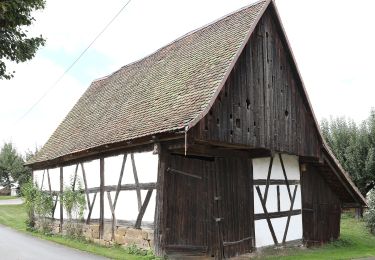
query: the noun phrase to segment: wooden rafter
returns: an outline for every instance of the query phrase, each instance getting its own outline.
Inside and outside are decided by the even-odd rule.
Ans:
[[[132,164],[133,172],[135,183],[135,184],[137,187],[136,191],[137,193],[138,209],[138,211],[140,211],[142,206],[141,192],[139,188],[139,182],[138,178],[137,171],[134,158],[134,154],[132,152],[131,155],[131,160]]]

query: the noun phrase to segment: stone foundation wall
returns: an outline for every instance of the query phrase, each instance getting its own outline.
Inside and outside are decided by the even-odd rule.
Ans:
[[[82,222],[83,237],[92,242],[97,243],[104,246],[110,246],[115,244],[125,246],[123,247],[134,245],[144,249],[153,249],[154,243],[154,231],[151,229],[136,229],[131,227],[119,226],[115,228],[114,236],[112,239],[112,233],[111,224],[104,224],[104,234],[103,239],[99,239],[99,224],[93,224],[87,225]],[[56,234],[60,233],[60,222],[55,220],[51,222],[52,233]],[[62,234],[65,235],[67,234],[66,223],[63,223],[63,229]],[[40,230],[41,226],[40,223],[36,220],[36,228]]]

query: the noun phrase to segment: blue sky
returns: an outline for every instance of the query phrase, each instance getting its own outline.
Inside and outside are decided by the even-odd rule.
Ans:
[[[16,77],[10,81],[0,81],[0,95],[2,99],[0,103],[0,141],[13,141],[21,152],[44,144],[55,129],[93,80],[104,76],[135,60],[142,58],[175,39],[226,14],[253,2],[252,0],[233,0],[229,1],[205,0],[174,1],[170,0],[133,0],[117,19],[54,89],[22,120],[18,120],[53,83],[102,29],[126,1],[120,0],[104,1],[96,0],[64,1],[48,0],[46,9],[37,13],[35,22],[30,31],[35,35],[43,34],[47,39],[47,45],[40,50],[32,61],[12,66],[16,71]],[[359,0],[355,2],[347,0],[313,1],[289,0],[275,0],[279,12],[318,120],[332,116],[347,116],[359,122],[367,117],[371,108],[375,106],[375,88],[373,80],[373,62],[375,58],[375,32],[373,28],[375,17],[372,12],[375,8],[375,2],[371,0]]]

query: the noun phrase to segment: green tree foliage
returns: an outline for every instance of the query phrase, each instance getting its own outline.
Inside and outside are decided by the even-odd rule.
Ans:
[[[368,203],[369,207],[368,209],[364,215],[364,217],[366,221],[366,225],[373,234],[375,234],[375,189],[373,189],[369,192],[368,197]]]
[[[41,191],[37,184],[35,184],[30,180],[22,186],[22,193],[24,197],[25,201],[25,207],[27,212],[28,218],[26,222],[28,228],[33,229],[35,228],[36,220],[39,222],[39,228],[42,232],[47,233],[51,233],[51,221],[53,210],[54,205],[53,198],[50,194],[44,191]]]
[[[18,153],[11,143],[5,143],[1,149],[0,154],[0,186],[10,187],[14,182],[18,182],[20,186],[30,180],[31,176],[31,170],[27,167],[23,166],[25,162],[23,157]]]
[[[45,41],[42,36],[36,37],[28,37],[27,26],[30,26],[35,19],[34,19],[32,15],[35,10],[43,9],[45,5],[45,0],[0,0],[0,79],[9,79],[13,77],[13,73],[7,71],[5,60],[7,60],[18,63],[20,62],[24,62],[33,58],[38,48],[43,45]]]
[[[322,132],[325,139],[344,168],[351,176],[353,180],[364,196],[375,186],[375,110],[372,110],[368,119],[357,125],[354,121],[343,118],[330,119],[330,121],[324,119],[321,123]]]

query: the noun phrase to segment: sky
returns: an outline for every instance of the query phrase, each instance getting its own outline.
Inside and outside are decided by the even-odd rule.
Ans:
[[[132,0],[119,16],[57,85],[50,89],[56,81],[128,0],[101,1],[97,0],[64,1],[47,0],[46,8],[35,13],[35,22],[29,29],[30,35],[43,35],[47,40],[46,45],[39,50],[33,60],[20,64],[9,64],[10,68],[16,71],[15,77],[9,81],[0,79],[0,142],[12,142],[21,153],[42,146],[74,105],[93,80],[107,75],[127,64],[148,55],[177,38],[191,31],[255,1],[252,0],[179,0]],[[375,0],[359,0],[355,2],[347,0],[275,0],[279,13],[318,121],[324,118],[345,116],[359,122],[367,118],[372,107],[375,107],[375,84],[373,80],[375,53],[375,17],[372,12],[375,8]],[[49,88],[48,94],[37,105],[33,106]]]

